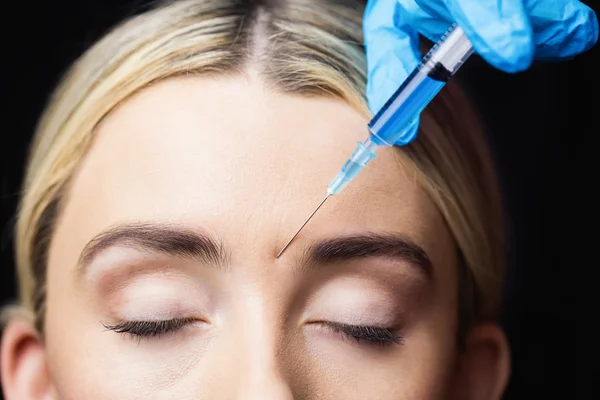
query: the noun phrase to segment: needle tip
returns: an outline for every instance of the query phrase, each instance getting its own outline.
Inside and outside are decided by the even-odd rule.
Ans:
[[[331,195],[332,194],[327,194],[327,195],[320,203],[316,208],[291,238],[279,252],[276,256],[277,260],[287,248],[300,232],[304,227],[311,219],[321,207]]]

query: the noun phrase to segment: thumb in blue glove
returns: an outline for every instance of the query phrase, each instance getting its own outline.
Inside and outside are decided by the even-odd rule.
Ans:
[[[476,52],[495,67],[509,73],[521,71],[528,68],[534,58],[544,60],[556,60],[569,59],[593,46],[598,41],[598,21],[594,11],[578,0],[368,0],[363,22],[368,68],[367,98],[371,112],[377,112],[418,64],[421,58],[418,33],[436,42],[453,22],[457,22],[471,42]],[[405,144],[416,136],[416,123],[398,145]]]

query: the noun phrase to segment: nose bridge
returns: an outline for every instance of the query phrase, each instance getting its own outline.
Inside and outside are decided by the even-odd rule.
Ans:
[[[240,348],[243,353],[238,361],[243,365],[241,373],[239,388],[236,399],[253,400],[265,399],[280,400],[294,400],[290,384],[286,378],[286,374],[282,367],[284,364],[281,358],[284,353],[281,345],[285,339],[283,325],[277,316],[273,315],[274,311],[269,309],[256,300],[248,302],[254,305],[248,308],[248,312],[245,317],[245,325],[242,342]]]

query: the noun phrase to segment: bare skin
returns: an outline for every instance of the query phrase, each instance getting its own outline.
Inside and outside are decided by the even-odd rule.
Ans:
[[[279,260],[274,257],[325,194],[326,184],[366,133],[364,117],[339,100],[275,94],[254,79],[246,78],[187,78],[159,83],[128,100],[101,123],[93,146],[73,182],[50,249],[45,337],[43,342],[26,324],[16,321],[7,328],[2,348],[3,383],[8,400],[19,399],[446,399],[499,399],[508,375],[508,350],[500,328],[490,323],[473,329],[466,353],[459,353],[456,346],[457,308],[457,254],[451,237],[436,207],[417,186],[411,169],[400,164],[394,149],[383,150],[340,196],[330,199]],[[136,337],[134,332],[154,332],[151,337]],[[135,325],[127,321],[152,321]]]

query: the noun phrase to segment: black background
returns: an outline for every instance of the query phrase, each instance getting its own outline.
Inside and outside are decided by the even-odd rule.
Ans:
[[[577,381],[577,373],[584,361],[575,354],[578,281],[587,276],[572,273],[576,263],[570,241],[579,224],[585,225],[576,214],[579,201],[591,193],[598,178],[586,183],[581,163],[585,149],[596,143],[600,127],[593,113],[598,112],[596,94],[600,50],[599,46],[567,63],[537,63],[527,72],[511,75],[494,70],[477,57],[472,57],[458,74],[478,104],[490,131],[502,176],[511,225],[511,261],[503,321],[512,347],[513,373],[505,399],[585,398]],[[12,247],[12,230],[27,147],[36,122],[51,90],[69,64],[116,22],[143,9],[145,1],[91,0],[31,1],[2,7],[3,30],[14,25],[3,37],[1,98],[0,142],[1,178],[0,261],[0,301],[4,302],[15,297],[15,283]],[[587,0],[588,4],[598,12],[598,0]]]

